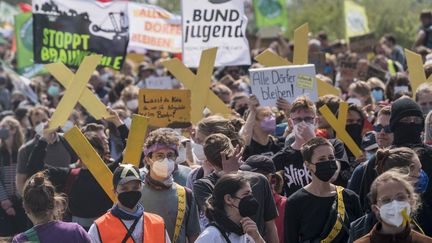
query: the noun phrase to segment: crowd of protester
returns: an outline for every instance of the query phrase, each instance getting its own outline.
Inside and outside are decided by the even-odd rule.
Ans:
[[[202,120],[190,128],[180,129],[148,127],[139,167],[122,162],[131,122],[131,115],[137,113],[139,88],[146,88],[146,79],[152,76],[172,76],[160,63],[171,56],[167,53],[148,51],[140,64],[127,59],[119,72],[100,66],[91,76],[88,86],[106,105],[111,117],[97,121],[81,106],[77,105],[64,126],[54,131],[45,129],[65,90],[49,73],[32,77],[29,87],[37,96],[36,102],[18,85],[16,78],[4,65],[0,71],[0,235],[5,242],[234,242],[432,242],[432,173],[432,84],[426,83],[413,90],[411,86],[404,53],[393,35],[387,33],[374,44],[373,55],[352,52],[344,40],[329,41],[325,32],[309,35],[309,54],[325,53],[325,67],[316,75],[341,91],[341,96],[325,95],[314,102],[304,95],[290,102],[280,98],[275,107],[261,106],[256,96],[250,92],[248,68],[262,66],[254,61],[251,66],[234,66],[217,68],[213,74],[211,90],[233,111],[227,118],[204,109]],[[78,127],[103,161],[113,173],[112,186],[116,201],[114,203],[63,136],[73,125]],[[432,75],[432,12],[425,11],[420,14],[421,25],[412,49],[423,57],[425,77]],[[325,105],[337,117],[341,101],[349,103],[345,129],[362,152],[361,157],[355,155],[318,110]],[[253,56],[268,48],[282,57],[291,57],[294,50],[292,42],[283,37],[272,39],[257,39],[255,47],[250,50]],[[0,58],[13,67],[15,63],[10,43],[0,43]],[[355,64],[350,73],[346,71],[346,62]],[[184,85],[173,80],[173,88],[181,89]],[[383,75],[367,71],[372,67]]]

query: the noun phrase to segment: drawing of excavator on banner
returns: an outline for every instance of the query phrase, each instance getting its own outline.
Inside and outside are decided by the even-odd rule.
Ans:
[[[105,38],[113,40],[119,40],[128,38],[128,22],[127,17],[124,12],[110,12],[107,17],[110,20],[104,19],[99,26],[98,24],[92,23],[89,28],[91,34]]]

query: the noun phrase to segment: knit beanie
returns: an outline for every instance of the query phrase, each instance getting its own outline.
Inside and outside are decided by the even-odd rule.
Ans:
[[[423,114],[420,107],[415,101],[410,98],[401,98],[397,100],[392,104],[391,109],[390,124],[389,124],[391,132],[395,132],[394,129],[396,123],[400,120],[405,117],[412,116],[417,116],[422,118],[423,120]]]

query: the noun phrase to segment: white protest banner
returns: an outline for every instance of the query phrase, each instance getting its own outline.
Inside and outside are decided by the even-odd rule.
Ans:
[[[315,77],[316,74],[314,65],[309,64],[307,65],[298,65],[274,67],[251,69],[249,70],[252,93],[256,95],[259,101],[261,106],[275,106],[276,102],[279,97],[285,99],[290,103],[299,96],[304,95],[310,98],[314,102],[318,100],[317,85]]]
[[[181,17],[173,14],[158,6],[128,2],[129,29],[129,49],[139,48],[143,48],[151,50],[164,51],[176,53],[181,53]]]
[[[145,87],[148,89],[172,89],[173,87],[173,80],[171,77],[167,76],[159,77],[151,76],[145,80]]]
[[[219,1],[213,0],[182,0],[182,14],[183,54],[182,56],[184,64],[189,67],[198,67],[201,53],[203,50],[214,47],[218,47],[215,65],[216,66],[250,65],[251,61],[248,41],[246,37],[247,18],[244,12],[244,0]]]

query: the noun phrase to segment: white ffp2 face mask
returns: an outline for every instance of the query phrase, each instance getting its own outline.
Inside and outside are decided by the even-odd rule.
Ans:
[[[134,111],[138,108],[138,99],[133,99],[128,101],[127,101],[126,105],[129,110]]]
[[[178,156],[176,160],[176,163],[179,164],[185,162],[187,159],[186,152],[186,148],[182,145],[180,145],[178,151]]]
[[[401,201],[393,200],[392,202],[382,205],[379,209],[380,216],[383,221],[388,224],[393,226],[400,227],[404,222],[404,217],[402,213],[402,212],[405,208],[407,216],[409,216],[411,212],[411,207],[409,203],[405,201]]]
[[[175,168],[175,162],[172,160],[166,158],[162,160],[160,160],[154,161],[154,162],[151,168],[155,175],[162,178],[168,178],[173,175],[172,174]]]
[[[43,134],[46,123],[42,122],[40,123],[34,127],[34,131],[37,132],[35,133],[41,137],[43,136]]]

